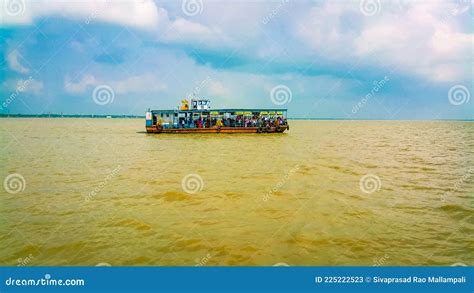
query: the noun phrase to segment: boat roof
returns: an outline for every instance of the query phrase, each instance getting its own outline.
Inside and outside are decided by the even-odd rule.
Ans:
[[[286,109],[273,109],[265,108],[267,109],[262,108],[256,109],[247,109],[237,108],[235,109],[217,109],[197,110],[198,109],[182,110],[177,109],[171,110],[151,110],[151,112],[174,113],[177,112],[266,112],[277,111],[284,112],[288,110]]]

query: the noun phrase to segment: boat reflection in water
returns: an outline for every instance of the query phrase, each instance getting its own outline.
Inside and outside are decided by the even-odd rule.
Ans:
[[[189,100],[183,100],[179,109],[173,110],[150,110],[146,112],[146,131],[149,133],[282,133],[289,128],[287,117],[287,109],[210,109],[210,100],[196,100],[192,99],[190,107]]]

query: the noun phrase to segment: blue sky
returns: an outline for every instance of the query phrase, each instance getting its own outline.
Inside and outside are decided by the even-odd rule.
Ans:
[[[0,74],[1,96],[0,113],[141,114],[148,108],[173,108],[191,94],[212,99],[212,107],[283,107],[289,109],[290,116],[306,118],[405,119],[474,119],[473,82],[473,14],[471,0],[436,1],[374,0],[348,1],[210,1],[202,0],[166,1],[46,1],[2,0],[0,19]]]

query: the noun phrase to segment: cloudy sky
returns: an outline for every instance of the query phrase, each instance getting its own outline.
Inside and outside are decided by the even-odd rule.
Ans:
[[[0,74],[1,98],[0,113],[141,114],[148,108],[175,108],[182,99],[192,94],[212,99],[212,107],[281,107],[288,108],[291,117],[314,118],[395,119],[474,119],[473,60],[473,13],[471,0],[436,1],[378,0],[344,1],[227,1],[205,0],[159,1],[146,0],[136,1],[47,1],[1,0],[0,21]]]

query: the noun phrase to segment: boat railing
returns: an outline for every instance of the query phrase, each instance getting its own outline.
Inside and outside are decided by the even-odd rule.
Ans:
[[[218,128],[222,127],[239,128],[251,128],[273,126],[286,126],[287,124],[286,119],[279,119],[264,121],[265,120],[251,121],[246,122],[241,120],[237,121],[231,119],[223,120],[219,123],[217,119],[213,119],[209,121],[207,120],[187,120],[189,121],[181,120],[178,122],[173,122],[169,121],[165,122],[158,120],[156,125],[161,128],[168,129],[173,129],[184,128],[188,129],[201,128]]]

